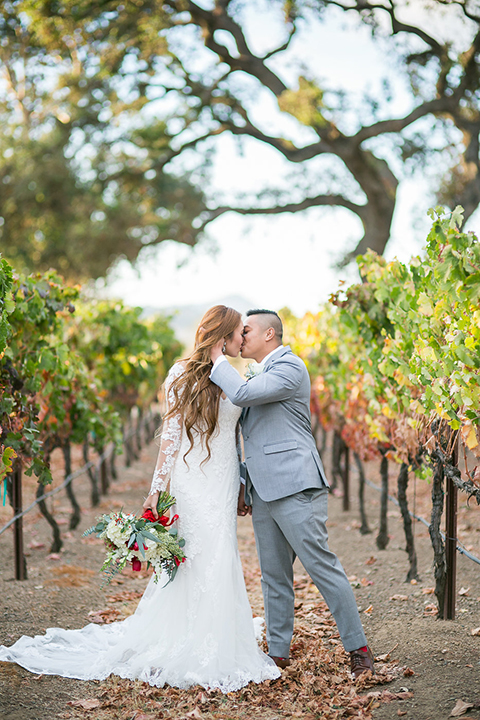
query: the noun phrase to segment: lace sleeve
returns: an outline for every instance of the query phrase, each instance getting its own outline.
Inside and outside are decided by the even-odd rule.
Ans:
[[[168,418],[163,427],[161,436],[159,452],[150,490],[149,495],[163,491],[167,488],[170,478],[181,443],[182,431],[182,419],[180,414]],[[173,401],[173,393],[170,389],[173,380],[183,372],[184,368],[180,363],[176,363],[169,371],[165,384],[165,394],[166,406],[167,412]]]

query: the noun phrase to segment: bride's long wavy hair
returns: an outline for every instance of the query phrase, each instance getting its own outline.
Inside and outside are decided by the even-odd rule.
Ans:
[[[165,416],[165,420],[180,413],[183,421],[183,428],[191,445],[185,454],[184,460],[194,446],[194,431],[199,435],[201,443],[205,446],[207,453],[204,463],[211,458],[210,441],[217,425],[220,399],[222,390],[209,379],[212,366],[210,349],[222,339],[229,340],[241,321],[241,313],[223,305],[218,305],[209,309],[204,315],[196,332],[194,350],[189,356],[181,361],[185,364],[185,371],[173,380],[168,392],[173,394],[173,399]]]

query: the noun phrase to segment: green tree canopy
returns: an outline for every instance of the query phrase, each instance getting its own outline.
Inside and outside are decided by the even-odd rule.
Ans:
[[[468,219],[480,203],[479,110],[480,13],[476,0],[273,0],[263,3],[253,0],[138,0],[122,3],[115,0],[13,0],[5,3],[0,33],[4,77],[0,110],[5,131],[0,142],[1,215],[4,219],[2,245],[6,258],[41,268],[52,263],[71,276],[100,276],[117,257],[134,261],[143,248],[171,239],[194,246],[214,220],[229,211],[247,215],[299,212],[314,207],[342,207],[358,218],[364,230],[349,258],[370,248],[382,254],[390,236],[399,184],[409,172],[427,174],[437,199],[448,206],[462,205]],[[339,22],[339,16],[353,17],[359,28],[366,25],[386,58],[384,89],[360,94],[329,85],[320,68],[288,66],[294,46],[301,52],[302,34],[309,28]],[[260,195],[243,188],[229,201],[208,190],[208,166],[220,136],[225,134],[273,148],[292,170],[283,178],[273,177]],[[282,23],[284,38],[275,48],[259,52],[251,35],[258,8]],[[278,118],[290,117],[290,125],[274,122],[257,108],[266,97],[275,102]],[[336,57],[323,57],[325,72]]]
[[[0,118],[3,126],[0,141],[0,187],[1,245],[6,257],[19,269],[46,269],[53,266],[72,279],[102,276],[118,256],[134,261],[143,248],[167,238],[190,244],[196,242],[190,227],[206,202],[197,183],[192,183],[187,172],[179,174],[164,171],[163,156],[172,141],[164,119],[148,112],[147,86],[154,75],[155,57],[166,50],[163,38],[157,37],[162,21],[149,20],[150,49],[138,54],[134,40],[117,43],[115,27],[104,37],[101,11],[76,18],[82,8],[69,3],[5,2],[0,20],[0,52],[1,66]]]

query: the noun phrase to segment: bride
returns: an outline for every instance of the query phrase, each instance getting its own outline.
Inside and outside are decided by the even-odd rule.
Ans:
[[[209,379],[211,369],[210,350],[224,338],[223,352],[232,357],[238,356],[243,339],[241,315],[233,309],[218,305],[206,312],[196,333],[194,349],[190,356],[172,366],[165,383],[167,407],[157,462],[149,495],[143,506],[155,512],[159,492],[167,488],[175,496],[179,535],[185,538],[186,561],[179,566],[175,579],[166,586],[167,577],[162,577],[157,584],[151,579],[134,614],[125,620],[102,626],[91,624],[79,630],[47,629],[45,636],[22,637],[11,647],[0,646],[0,661],[15,662],[32,672],[89,680],[102,680],[111,674],[130,679],[139,679],[158,687],[167,684],[184,689],[197,684],[207,688],[216,688],[225,693],[237,690],[249,683],[278,677],[280,673],[273,661],[258,648],[251,610],[246,591],[236,539],[236,508],[240,481],[236,431],[241,409],[233,405]]]

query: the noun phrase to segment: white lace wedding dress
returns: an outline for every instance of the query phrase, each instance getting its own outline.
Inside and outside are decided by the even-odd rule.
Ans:
[[[239,485],[238,461],[235,436],[240,410],[223,397],[220,401],[218,429],[211,441],[211,459],[202,465],[206,452],[197,442],[184,463],[183,457],[189,446],[178,417],[170,419],[163,431],[160,451],[151,491],[165,488],[170,479],[170,493],[175,496],[179,535],[185,538],[186,561],[180,566],[174,581],[165,586],[166,575],[155,584],[152,577],[134,614],[125,620],[102,626],[93,623],[79,630],[48,629],[45,636],[22,637],[11,647],[0,646],[0,661],[12,661],[35,673],[52,674],[85,680],[104,679],[111,674],[130,679],[139,679],[158,687],[168,684],[183,689],[197,684],[207,688],[217,688],[224,692],[236,691],[251,681],[257,682],[278,677],[280,673],[273,661],[260,650],[256,641],[253,618],[246,591],[236,539],[236,508]],[[167,379],[167,398],[169,382],[184,369],[177,363],[171,370]]]

